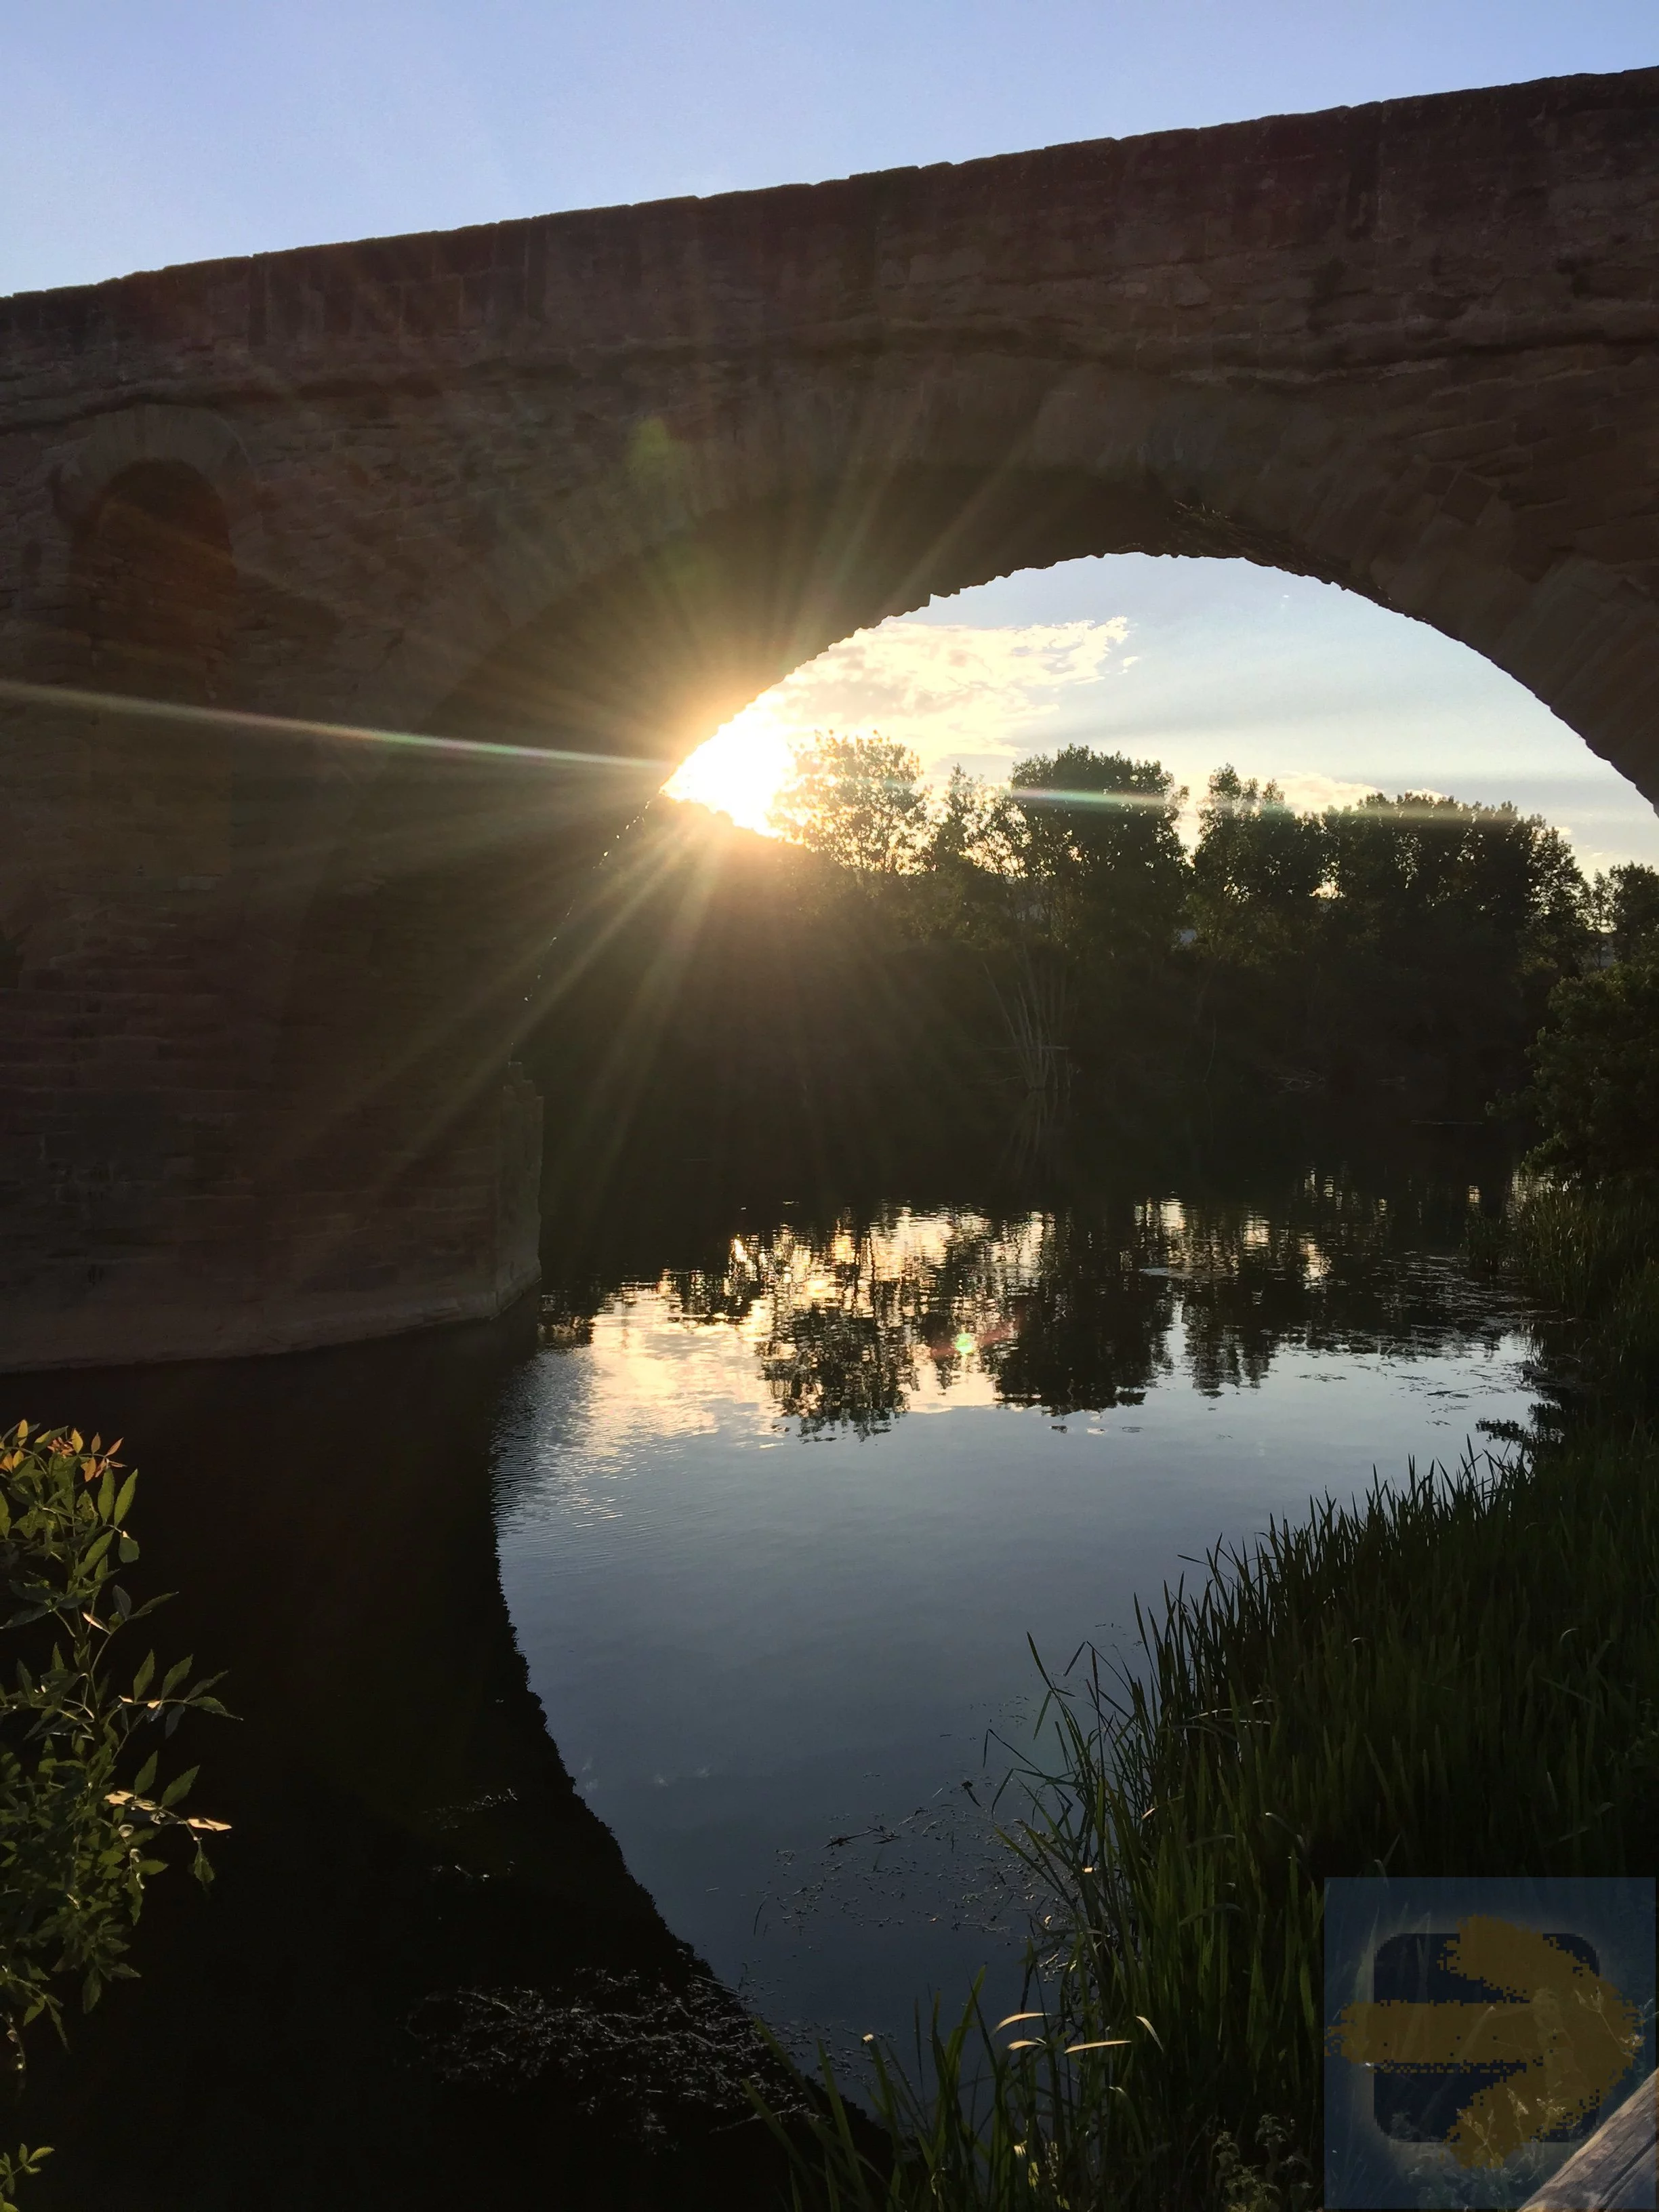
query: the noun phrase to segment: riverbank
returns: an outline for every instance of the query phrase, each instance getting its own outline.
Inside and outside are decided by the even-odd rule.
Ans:
[[[1659,1796],[1659,1455],[1643,1399],[1653,1368],[1638,1331],[1651,1245],[1629,1205],[1553,1197],[1519,1214],[1508,1256],[1566,1308],[1540,1337],[1544,1357],[1572,1376],[1575,1397],[1559,1425],[1449,1474],[1414,1468],[1404,1487],[1275,1528],[1259,1545],[1211,1556],[1206,1579],[1144,1618],[1142,1679],[1121,1681],[1081,1662],[1050,1682],[1060,1753],[1007,1822],[1008,1844],[1046,1882],[1049,1919],[1030,1955],[1030,2017],[937,2034],[929,2060],[941,2087],[923,2094],[891,2060],[880,2066],[877,2100],[904,2151],[890,2179],[877,2180],[825,2127],[819,2152],[838,2203],[891,2207],[1279,2206],[1319,2201],[1323,1881],[1340,1875],[1613,1875],[1649,1871]]]

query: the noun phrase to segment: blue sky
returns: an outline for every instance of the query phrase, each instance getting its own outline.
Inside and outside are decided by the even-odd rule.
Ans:
[[[0,143],[0,292],[76,283],[170,262],[689,192],[707,192],[1553,74],[1634,67],[1659,59],[1659,14],[1644,0],[0,0],[7,112]]]
[[[79,283],[173,262],[674,194],[701,193],[1579,70],[1609,70],[1659,62],[1659,12],[1652,0],[0,0],[7,118],[0,140],[0,292]],[[1255,772],[1510,794],[1571,828],[1587,858],[1659,857],[1659,821],[1519,688],[1436,635],[1316,586],[1219,564],[1124,561],[1012,579],[918,619],[1008,632],[1082,622],[1125,626],[1095,675],[1037,687],[997,744],[936,743],[933,752],[1006,757],[1096,729],[1164,756],[1189,778],[1228,757]]]

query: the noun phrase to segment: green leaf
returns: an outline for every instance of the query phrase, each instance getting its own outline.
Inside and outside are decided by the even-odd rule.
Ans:
[[[125,1927],[139,1920],[148,1881],[167,1866],[167,1831],[189,1829],[191,1859],[200,1862],[202,1835],[224,1825],[173,1810],[197,1781],[194,1768],[170,1781],[161,1802],[149,1802],[159,1762],[150,1755],[127,1789],[125,1749],[142,1719],[164,1717],[169,1735],[185,1710],[207,1709],[189,1683],[191,1657],[167,1669],[164,1708],[155,1685],[163,1663],[149,1651],[126,1692],[102,1661],[108,1638],[159,1601],[137,1607],[112,1576],[138,1557],[139,1546],[121,1524],[135,1491],[96,1441],[88,1452],[77,1433],[15,1426],[0,1446],[0,1628],[44,1623],[51,1653],[0,1674],[0,1722],[11,1721],[10,1739],[0,1738],[0,1886],[5,1892],[3,1942],[0,1942],[0,2039],[9,2069],[22,2061],[21,2038],[42,2017],[64,2039],[63,1985],[89,2011],[112,1982],[133,1977]],[[0,2152],[0,2212],[9,2212],[25,2162],[46,2154]]]
[[[114,1504],[113,1517],[118,1523],[124,1523],[131,1510],[137,1486],[137,1475],[131,1473],[121,1487]]]

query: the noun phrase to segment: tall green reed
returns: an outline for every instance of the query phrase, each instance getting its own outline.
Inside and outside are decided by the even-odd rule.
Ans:
[[[1659,1251],[1659,1192],[1633,1184],[1581,1188],[1539,1182],[1522,1185],[1512,1211],[1509,1258],[1534,1294],[1567,1317],[1583,1322],[1599,1322],[1614,1308],[1628,1284]]]
[[[1501,1256],[1547,1310],[1537,1327],[1538,1341],[1554,1376],[1602,1421],[1644,1417],[1659,1406],[1659,1192],[1650,1186],[1628,1182],[1588,1188],[1537,1183],[1523,1188],[1511,1212]]]
[[[1048,1899],[1029,1948],[1025,2017],[992,2024],[971,2004],[955,2023],[920,2033],[914,2069],[878,2051],[871,2095],[892,2145],[890,2164],[861,2150],[834,2080],[809,2144],[795,2146],[796,2203],[836,2208],[1081,2208],[1296,2203],[1320,2159],[1322,1883],[1336,1874],[1620,1873],[1648,1866],[1659,1795],[1658,1451],[1643,1437],[1588,1434],[1515,1464],[1472,1457],[1455,1474],[1432,1470],[1346,1508],[1328,1500],[1248,1547],[1217,1548],[1203,1580],[1139,1616],[1137,1662],[1115,1671],[1090,1651],[1063,1674],[1044,1673],[1051,1754],[1015,1776],[1024,1810],[1003,1832]]]

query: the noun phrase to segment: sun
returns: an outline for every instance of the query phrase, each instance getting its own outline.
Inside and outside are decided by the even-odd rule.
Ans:
[[[769,820],[769,809],[791,772],[793,729],[777,716],[768,695],[751,703],[691,753],[662,789],[668,797],[700,804],[728,815],[739,826],[766,835],[775,835]]]
[[[772,835],[769,810],[792,771],[792,747],[820,731],[845,736],[878,733],[915,751],[926,777],[938,781],[953,760],[999,779],[1039,736],[1054,736],[1063,703],[1075,714],[1088,702],[1097,716],[1107,678],[1134,664],[1122,651],[1130,625],[1125,617],[994,626],[898,617],[850,635],[793,672],[737,714],[694,752],[664,787],[668,795],[723,811],[742,827]]]

